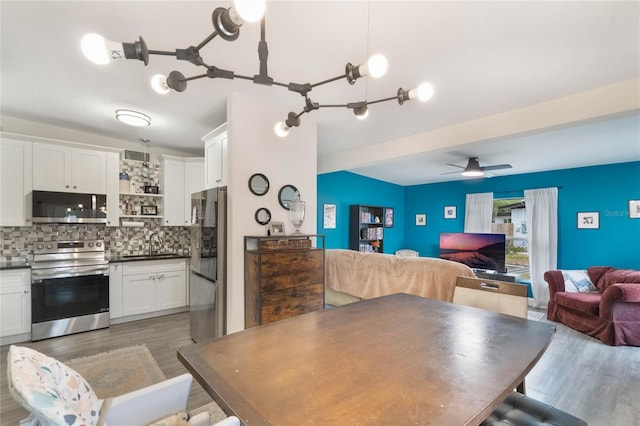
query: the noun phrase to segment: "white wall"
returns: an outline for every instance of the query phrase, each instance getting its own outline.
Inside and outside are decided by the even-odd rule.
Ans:
[[[288,112],[276,109],[244,95],[235,92],[228,99],[227,105],[228,155],[228,208],[229,222],[228,226],[227,299],[227,327],[230,334],[244,329],[244,236],[266,235],[266,227],[256,223],[254,216],[256,210],[261,207],[267,207],[272,213],[272,221],[284,222],[288,234],[295,230],[288,217],[288,212],[278,204],[278,191],[283,185],[291,184],[297,187],[306,206],[306,219],[301,229],[303,233],[312,234],[316,232],[317,176],[317,130],[314,122],[303,119],[300,127],[293,128],[285,139],[277,137],[274,132],[275,123],[282,120]],[[249,191],[248,180],[253,173],[263,173],[270,181],[269,191],[264,196],[256,196]]]

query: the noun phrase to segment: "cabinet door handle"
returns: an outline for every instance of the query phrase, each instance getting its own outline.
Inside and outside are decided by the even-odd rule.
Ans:
[[[26,221],[27,222],[31,222],[31,218],[27,218]]]
[[[164,274],[161,274],[157,275],[158,280],[162,279],[164,278]]]
[[[25,289],[24,292],[24,294],[28,294],[29,293],[29,289]]]
[[[66,188],[69,188],[69,185],[65,185]]]
[[[74,184],[73,189],[77,189],[77,185],[76,187]]]

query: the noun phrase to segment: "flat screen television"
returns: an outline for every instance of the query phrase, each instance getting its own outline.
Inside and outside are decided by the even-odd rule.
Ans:
[[[481,233],[449,233],[441,232],[439,242],[439,257],[446,260],[455,261],[466,265],[473,269],[480,270],[486,270],[500,272],[506,272],[506,239],[505,234]]]

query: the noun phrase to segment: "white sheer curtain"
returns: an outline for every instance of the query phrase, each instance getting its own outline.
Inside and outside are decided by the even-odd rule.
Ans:
[[[528,243],[530,270],[534,307],[546,308],[549,298],[548,284],[544,280],[543,276],[546,271],[557,269],[557,205],[558,191],[556,187],[540,189],[524,190],[528,231]]]
[[[491,229],[493,209],[493,193],[478,193],[474,194],[466,194],[464,233],[465,232],[490,233]]]

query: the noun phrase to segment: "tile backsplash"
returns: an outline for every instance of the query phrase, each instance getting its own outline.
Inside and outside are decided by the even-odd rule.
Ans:
[[[164,243],[163,250],[188,254],[190,249],[190,229],[186,227],[166,227],[160,226],[160,219],[145,219],[145,227],[109,227],[105,225],[87,224],[36,224],[30,227],[0,227],[0,240],[2,244],[0,250],[0,261],[9,261],[30,260],[33,253],[34,242],[76,240],[105,239],[106,254],[110,256],[146,254],[149,250],[149,239],[152,233],[157,232]]]

